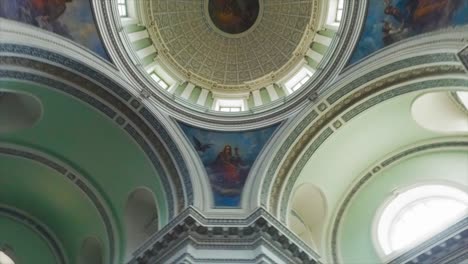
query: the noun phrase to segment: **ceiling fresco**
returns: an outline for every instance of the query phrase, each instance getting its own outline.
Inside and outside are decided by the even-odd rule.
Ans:
[[[212,131],[194,127],[180,123],[181,127],[200,158],[206,170],[212,188],[215,207],[240,207],[242,191],[250,171],[259,154],[278,126],[276,125],[251,131],[231,132]]]
[[[106,60],[110,60],[104,47],[96,26],[90,1],[86,0],[20,0],[16,1],[2,1],[0,8],[0,17],[24,23],[52,32],[81,44],[99,55]]]
[[[374,52],[394,43],[416,35],[458,25],[468,24],[468,1],[464,0],[370,0],[368,5],[367,16],[360,38],[349,63],[353,64]]]
[[[211,18],[214,24],[221,30],[227,33],[232,34],[236,34],[241,33],[251,28],[257,19],[260,9],[258,0],[209,0],[208,10]]]

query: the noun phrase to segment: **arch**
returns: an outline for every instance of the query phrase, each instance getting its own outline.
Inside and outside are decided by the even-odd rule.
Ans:
[[[83,242],[81,248],[79,256],[79,260],[78,263],[81,264],[102,264],[104,263],[103,258],[103,252],[102,245],[97,238],[93,237],[87,237]]]
[[[126,204],[124,216],[126,228],[126,257],[130,256],[142,243],[158,230],[158,225],[159,217],[154,195],[151,191],[143,187],[139,187],[132,192],[128,197]]]
[[[468,116],[454,100],[449,92],[433,92],[429,93],[426,93],[417,98],[413,103],[411,109],[412,116],[417,124],[426,129],[443,133],[459,133],[468,131]]]
[[[32,127],[39,121],[42,115],[42,105],[38,98],[28,94],[0,90],[0,133],[9,133]]]
[[[291,203],[288,225],[296,235],[298,235],[301,239],[315,250],[318,250],[320,246],[321,237],[325,218],[327,213],[327,202],[325,197],[320,189],[314,185],[309,183],[306,183],[299,186],[294,193]]]

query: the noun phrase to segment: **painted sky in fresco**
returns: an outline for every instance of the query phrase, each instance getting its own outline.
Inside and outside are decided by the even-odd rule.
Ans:
[[[250,131],[234,132],[224,132],[207,130],[190,126],[180,123],[182,129],[198,154],[205,168],[210,181],[214,197],[214,203],[215,207],[239,207],[243,188],[250,170],[259,154],[278,126],[276,125],[260,129]]]
[[[98,33],[93,14],[89,0],[1,0],[0,11],[0,17],[14,20],[32,25],[55,33],[72,40],[88,48],[107,60],[109,59]]]
[[[367,16],[359,41],[350,60],[350,64],[353,64],[376,51],[401,40],[420,34],[453,26],[468,24],[468,0],[370,0],[368,5]]]

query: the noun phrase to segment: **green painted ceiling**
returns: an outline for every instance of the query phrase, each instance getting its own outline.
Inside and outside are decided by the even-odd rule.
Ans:
[[[325,194],[329,208],[333,210],[343,195],[344,191],[348,189],[355,178],[360,175],[371,165],[388,154],[414,142],[439,136],[439,134],[424,129],[415,123],[410,113],[411,102],[421,93],[416,92],[391,99],[375,106],[345,124],[326,141],[321,146],[304,167],[296,183],[296,187],[305,182],[310,182],[321,188]]]
[[[0,199],[1,203],[18,209],[24,211],[38,219],[51,229],[63,244],[70,259],[76,259],[78,251],[81,246],[81,242],[89,235],[96,236],[102,241],[106,241],[105,229],[97,211],[83,193],[78,190],[67,178],[55,171],[36,162],[21,158],[17,158],[6,156],[0,154],[0,184],[1,188],[0,193]],[[24,239],[23,243],[28,243],[28,239]]]
[[[23,91],[36,96],[42,101],[44,114],[40,122],[32,128],[8,134],[0,134],[0,143],[9,143],[34,149],[47,154],[67,164],[88,180],[101,194],[110,208],[118,226],[117,232],[123,236],[123,215],[127,197],[136,188],[142,186],[148,187],[155,194],[159,211],[160,227],[167,221],[167,206],[158,173],[138,145],[122,130],[114,122],[85,104],[70,96],[42,86],[10,81],[1,81],[0,90]],[[52,171],[32,162],[0,156],[0,181],[6,182],[15,192],[0,191],[0,202],[21,207],[24,211],[29,212],[47,224],[56,234],[60,234],[60,238],[73,262],[79,242],[87,235],[96,235],[104,242],[104,228],[97,219],[96,211],[84,195]],[[120,237],[121,247],[117,252],[124,252],[124,238]]]
[[[39,263],[56,264],[55,259],[46,242],[36,233],[28,227],[9,218],[0,216],[0,235],[1,233],[0,243],[8,242],[8,246],[14,249],[15,255],[15,259],[19,263]]]
[[[373,168],[374,164],[381,161],[392,153],[419,142],[453,136],[463,136],[463,134],[443,134],[427,130],[419,126],[413,119],[411,115],[411,104],[422,92],[414,92],[390,99],[367,110],[342,126],[326,140],[308,161],[295,184],[295,189],[304,183],[312,183],[323,191],[327,201],[328,214],[324,222],[327,226],[317,227],[326,230],[331,230],[334,214],[350,189],[367,171]],[[354,263],[358,264],[371,263],[377,263],[373,251],[373,247],[368,247],[370,240],[364,240],[358,242],[351,237],[358,231],[368,233],[370,229],[369,222],[363,223],[357,213],[352,221],[353,225],[346,226],[348,234],[344,242],[348,248],[343,248],[345,256],[343,263]],[[366,199],[361,199],[356,210],[364,211],[377,203],[374,198],[367,197]],[[405,174],[400,177],[416,180],[418,176],[413,174]],[[325,236],[329,232],[324,232],[321,243],[325,243],[330,237]],[[357,254],[356,247],[363,247],[362,253]],[[388,191],[388,185],[386,189],[382,185],[382,189],[374,192],[381,193],[384,189]],[[355,259],[358,262],[347,262]]]

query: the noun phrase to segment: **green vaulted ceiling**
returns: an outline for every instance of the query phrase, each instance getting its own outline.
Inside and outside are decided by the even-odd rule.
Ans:
[[[1,81],[0,90],[27,92],[39,98],[43,106],[43,115],[41,120],[31,128],[7,134],[0,134],[0,141],[2,145],[33,149],[66,166],[69,171],[82,176],[103,200],[102,203],[110,208],[110,219],[116,219],[115,241],[120,248],[115,249],[116,252],[123,252],[123,218],[125,205],[129,194],[138,187],[144,186],[153,191],[158,208],[160,221],[165,221],[167,214],[167,207],[157,171],[155,171],[147,157],[135,142],[111,120],[74,98],[46,87],[21,82]],[[87,235],[97,237],[103,243],[107,260],[110,246],[107,231],[93,202],[69,179],[52,169],[40,163],[24,158],[0,154],[0,201],[7,206],[12,206],[29,213],[32,217],[40,219],[56,236],[63,245],[71,263],[75,263],[77,253]],[[26,234],[23,243],[29,243]]]

